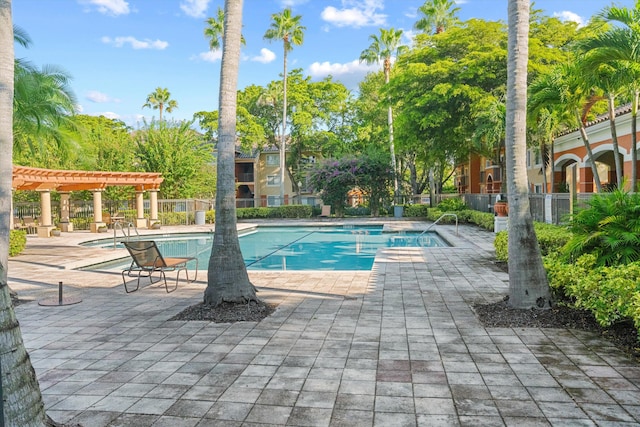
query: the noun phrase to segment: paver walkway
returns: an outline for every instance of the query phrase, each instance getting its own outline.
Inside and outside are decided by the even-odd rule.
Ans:
[[[10,261],[9,284],[22,295],[40,300],[56,294],[58,280],[73,286],[70,292],[82,298],[81,304],[47,308],[32,302],[18,306],[16,311],[33,365],[36,369],[48,412],[56,421],[82,423],[85,427],[114,426],[455,426],[459,425],[488,426],[619,426],[640,424],[640,366],[617,350],[612,344],[590,333],[566,329],[508,328],[483,328],[472,311],[472,303],[499,300],[506,292],[508,276],[491,263],[493,234],[462,225],[457,238],[451,226],[438,226],[457,246],[452,248],[380,249],[372,272],[249,272],[262,300],[279,304],[276,312],[261,322],[224,323],[168,321],[177,312],[202,300],[204,280],[167,295],[159,284],[125,295],[119,275],[56,268],[104,255],[105,249],[68,247],[82,238],[79,232],[62,239],[30,239],[26,253]],[[424,223],[405,223],[406,227],[424,227]]]

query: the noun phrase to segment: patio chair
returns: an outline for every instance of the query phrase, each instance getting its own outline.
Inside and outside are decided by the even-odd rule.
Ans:
[[[31,216],[25,216],[23,218],[23,222],[24,226],[23,228],[27,230],[27,234],[36,234],[37,232],[37,220],[35,219]]]
[[[177,288],[181,271],[185,271],[187,282],[192,282],[196,280],[198,269],[198,260],[194,257],[163,257],[158,248],[155,241],[126,241],[122,242],[132,257],[131,265],[126,269],[122,271],[122,276],[125,289],[127,293],[135,292],[139,289],[141,277],[149,277],[151,285],[163,279],[167,293],[174,292]],[[166,272],[177,271],[175,287],[170,290],[167,283]],[[189,280],[189,276],[187,268],[187,263],[195,259],[196,267],[196,272],[193,280]],[[127,286],[127,282],[125,274],[129,277],[137,277],[136,288],[130,290]],[[152,276],[156,272],[160,273],[158,280],[154,281]]]
[[[322,205],[321,208],[321,214],[318,216],[323,217],[330,217],[331,213],[331,205]]]

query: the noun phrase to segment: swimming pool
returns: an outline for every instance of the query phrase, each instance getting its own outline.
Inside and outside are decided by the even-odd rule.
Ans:
[[[436,233],[427,233],[413,232],[393,233],[383,232],[383,226],[349,226],[347,227],[261,227],[241,235],[239,240],[242,253],[248,270],[329,270],[333,271],[352,270],[371,270],[377,250],[386,247],[437,247],[450,246]],[[164,257],[197,256],[200,267],[208,265],[213,237],[211,233],[190,234],[147,237],[155,239]],[[107,265],[94,266],[90,269],[112,269],[121,268],[130,261],[126,260]]]

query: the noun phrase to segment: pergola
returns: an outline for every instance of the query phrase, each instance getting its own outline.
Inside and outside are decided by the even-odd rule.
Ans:
[[[60,206],[61,218],[60,225],[63,231],[73,231],[73,226],[69,219],[69,196],[71,191],[90,190],[93,194],[94,220],[91,224],[91,232],[97,232],[99,227],[105,225],[102,216],[102,191],[109,186],[131,186],[135,187],[136,211],[136,227],[147,227],[158,219],[158,207],[157,194],[163,179],[160,173],[131,172],[84,171],[72,170],[54,170],[13,165],[12,190],[30,190],[39,192],[41,200],[41,223],[38,228],[38,237],[49,237],[53,228],[51,212],[51,189],[59,192],[61,196]],[[144,201],[143,196],[145,191],[149,191],[150,201],[150,218],[148,222],[144,215]]]

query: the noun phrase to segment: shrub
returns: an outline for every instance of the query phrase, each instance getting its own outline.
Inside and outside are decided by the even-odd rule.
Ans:
[[[570,262],[587,253],[593,253],[596,257],[596,266],[612,266],[640,261],[640,193],[631,194],[622,190],[618,189],[609,193],[601,194],[595,194],[588,202],[589,208],[579,211],[570,222],[570,228],[574,235],[564,248],[563,253],[566,261]]]
[[[215,221],[215,210],[209,210],[205,212],[205,221],[208,223],[213,224]]]
[[[312,214],[312,207],[308,205],[286,205],[275,208],[277,212],[277,217],[282,218],[311,218]]]
[[[18,255],[23,252],[26,246],[26,240],[27,242],[26,234],[26,230],[10,230],[9,239],[10,240],[9,245],[9,255],[10,257]]]
[[[449,197],[451,198],[446,198],[441,201],[437,206],[440,211],[447,212],[451,211],[454,212],[460,211],[468,209],[463,199],[456,197]]]
[[[416,204],[410,205],[405,206],[404,213],[404,217],[427,217],[429,206],[425,204]]]
[[[553,252],[559,251],[571,238],[572,234],[566,227],[543,223],[538,222],[534,222],[534,228],[542,256],[545,256]],[[494,241],[494,245],[496,252],[496,256],[499,260],[508,262],[508,235],[506,230],[497,233]]]
[[[357,206],[359,207],[346,207],[344,211],[346,217],[347,216],[356,217],[371,216],[371,209],[367,207],[361,206]],[[317,215],[318,215],[322,212],[318,208]]]

